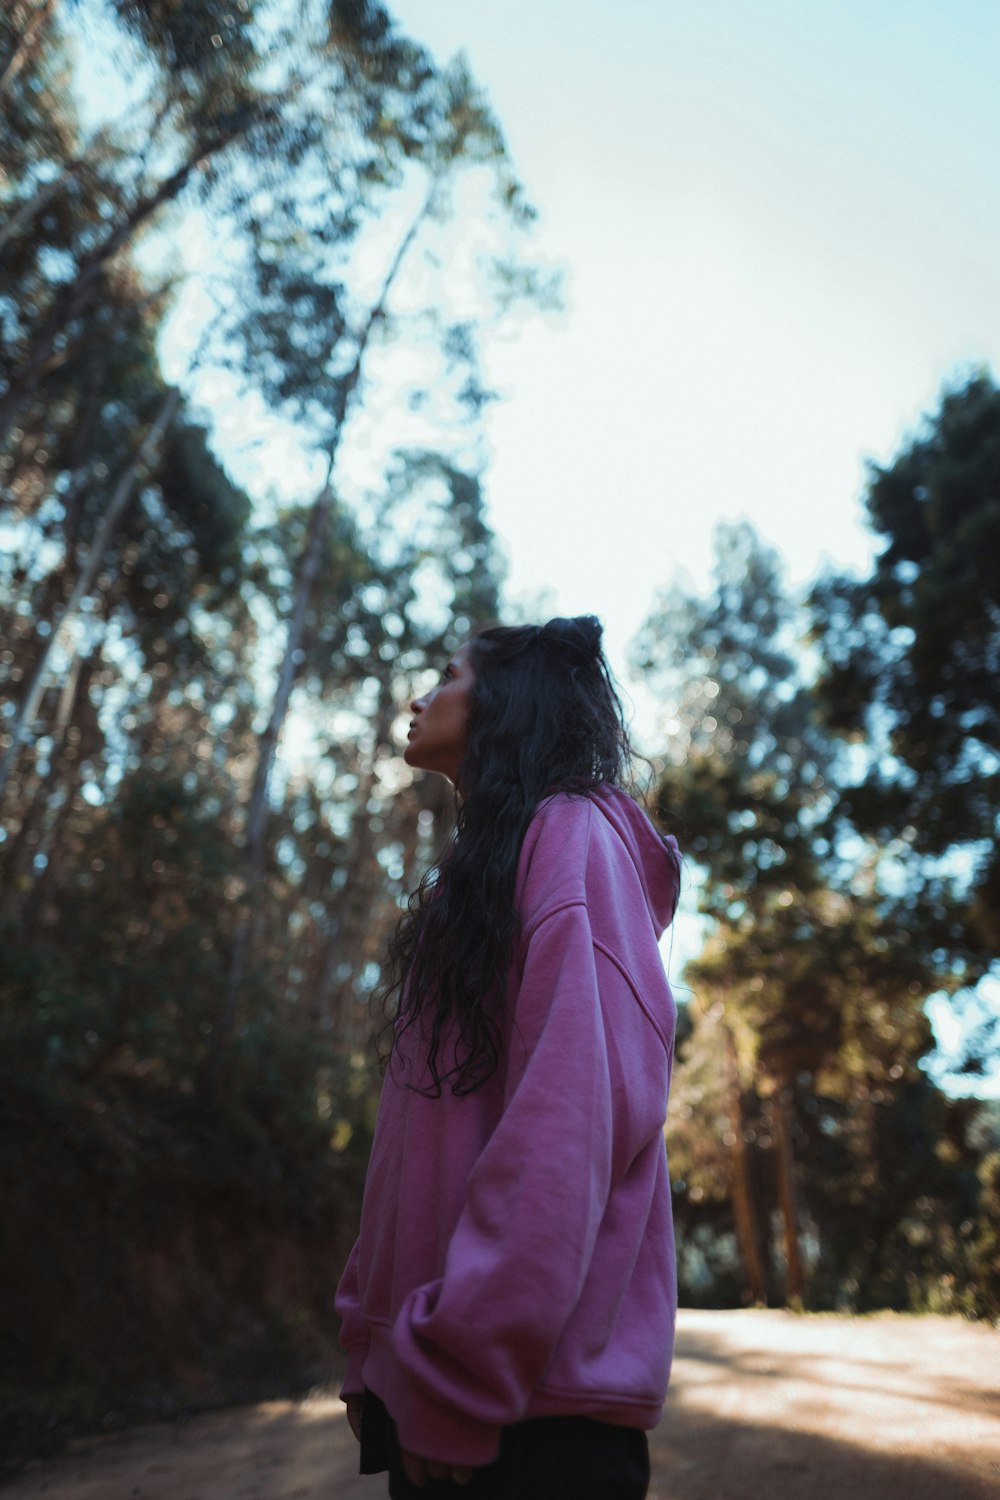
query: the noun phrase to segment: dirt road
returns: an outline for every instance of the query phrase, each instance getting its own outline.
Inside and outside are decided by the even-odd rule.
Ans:
[[[1000,1332],[954,1320],[887,1315],[858,1319],[771,1312],[681,1312],[677,1356],[666,1414],[653,1438],[652,1500],[870,1500],[1000,1500]],[[81,1443],[65,1458],[33,1465],[4,1489],[4,1500],[43,1496],[48,1500],[383,1500],[384,1480],[356,1476],[356,1446],[334,1395],[322,1395],[298,1402],[275,1402]]]

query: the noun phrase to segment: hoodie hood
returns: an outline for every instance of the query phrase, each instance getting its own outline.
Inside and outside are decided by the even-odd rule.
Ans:
[[[625,793],[605,785],[592,794],[593,804],[615,829],[627,849],[639,876],[651,921],[658,940],[671,922],[676,908],[680,884],[681,855],[676,839],[671,835],[662,838],[642,808]]]

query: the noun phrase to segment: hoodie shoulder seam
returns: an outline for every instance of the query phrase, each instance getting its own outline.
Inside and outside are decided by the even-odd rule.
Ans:
[[[592,940],[594,949],[605,957],[619,972],[631,991],[636,1002],[653,1028],[665,1050],[669,1053],[671,1045],[660,1023],[645,1001],[628,968],[615,952],[595,936]]]
[[[548,908],[537,917],[523,933],[523,941],[528,943],[541,926],[563,912],[578,907],[587,908],[587,902],[583,897],[575,896],[563,900]]]

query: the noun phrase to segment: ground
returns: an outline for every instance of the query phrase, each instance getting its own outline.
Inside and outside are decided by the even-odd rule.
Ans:
[[[878,1500],[1000,1500],[1000,1333],[984,1326],[946,1318],[798,1316],[779,1311],[680,1312],[677,1355],[666,1413],[652,1439],[653,1471],[650,1500]],[[31,1465],[5,1489],[5,1500],[45,1495],[47,1500],[383,1500],[384,1480],[356,1476],[356,1446],[336,1396],[324,1392],[300,1401],[273,1402],[80,1443],[66,1457]]]

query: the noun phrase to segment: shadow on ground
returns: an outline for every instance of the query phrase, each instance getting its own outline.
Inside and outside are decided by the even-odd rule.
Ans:
[[[1000,1495],[1000,1456],[991,1476],[986,1468],[971,1469],[953,1459],[940,1460],[921,1453],[875,1452],[857,1443],[781,1427],[713,1419],[701,1413],[669,1410],[652,1438],[653,1476],[649,1500],[746,1500],[754,1494],[768,1500],[997,1500]]]
[[[1000,1398],[994,1386],[1000,1342],[995,1331],[948,1319],[799,1317],[774,1312],[684,1313],[680,1317],[674,1384],[663,1421],[650,1439],[654,1468],[649,1500],[959,1500],[1000,1500]],[[3,1489],[7,1500],[228,1500],[382,1500],[384,1480],[357,1476],[357,1448],[335,1395],[325,1393],[297,1402],[272,1402],[79,1443],[68,1456],[30,1465]]]

